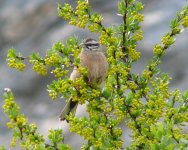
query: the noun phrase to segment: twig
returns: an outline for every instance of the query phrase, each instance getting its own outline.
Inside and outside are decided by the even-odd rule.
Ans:
[[[30,57],[26,57],[16,56],[17,59],[24,60],[29,58]]]
[[[126,43],[126,36],[127,24],[127,9],[126,11],[123,17],[124,28],[123,35],[123,43],[122,50],[125,54],[126,51],[126,48],[124,44]],[[125,0],[125,4],[126,10],[128,6],[128,0]]]

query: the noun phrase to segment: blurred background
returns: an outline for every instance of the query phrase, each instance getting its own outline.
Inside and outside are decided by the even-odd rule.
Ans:
[[[36,123],[38,127],[38,132],[46,136],[49,128],[63,128],[65,136],[65,142],[72,145],[73,149],[77,149],[82,144],[83,140],[82,138],[74,134],[68,132],[68,125],[64,122],[59,121],[58,116],[64,104],[64,102],[60,100],[52,102],[48,96],[46,89],[47,84],[50,84],[53,79],[52,74],[47,77],[42,77],[33,72],[30,65],[21,73],[16,70],[7,67],[6,59],[7,49],[12,47],[25,56],[27,56],[33,52],[39,52],[43,57],[46,50],[51,48],[53,43],[59,41],[59,40],[65,42],[70,36],[77,35],[80,40],[90,36],[98,37],[97,34],[90,33],[81,29],[71,26],[65,21],[57,17],[57,2],[63,3],[67,2],[75,5],[73,0],[14,0],[0,0],[0,97],[2,97],[3,90],[6,87],[11,88],[15,96],[15,101],[21,106],[21,112],[25,114],[30,122]],[[147,64],[152,54],[152,47],[156,42],[160,42],[160,38],[169,30],[169,21],[176,16],[176,11],[180,10],[184,5],[188,5],[188,0],[141,0],[145,4],[145,8],[143,12],[145,15],[145,20],[142,24],[144,36],[144,40],[139,43],[139,50],[141,53],[141,60],[135,64],[134,69],[135,72],[140,72]],[[169,49],[165,57],[163,57],[163,63],[160,68],[165,72],[168,72],[173,79],[171,83],[171,89],[179,88],[182,92],[188,88],[188,29],[183,34],[179,35],[174,46]],[[112,25],[119,25],[121,22],[121,17],[117,17],[117,1],[111,0],[90,0],[93,10],[101,13],[104,19],[103,22],[105,26]],[[7,129],[6,124],[8,120],[0,108],[0,145],[4,145],[8,149],[11,136],[11,132]],[[126,144],[130,143],[129,131],[126,129],[125,136]],[[82,115],[85,111],[84,106],[80,106],[77,115]],[[0,104],[2,107],[3,102],[2,98],[0,100]]]

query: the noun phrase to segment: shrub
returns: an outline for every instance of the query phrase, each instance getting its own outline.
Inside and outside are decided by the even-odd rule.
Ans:
[[[137,49],[137,42],[143,39],[142,30],[140,24],[144,19],[144,15],[139,12],[144,8],[141,2],[134,0],[120,0],[118,3],[118,15],[122,17],[122,22],[118,27],[113,25],[106,27],[102,24],[103,17],[100,14],[93,12],[87,0],[76,0],[77,5],[75,9],[67,3],[63,5],[58,4],[58,16],[69,21],[70,24],[89,31],[98,33],[100,44],[105,45],[109,66],[108,75],[105,81],[104,89],[89,86],[84,79],[86,70],[80,67],[78,55],[81,50],[80,44],[77,37],[71,37],[67,40],[65,45],[60,41],[54,44],[51,49],[46,51],[46,55],[43,59],[39,54],[33,53],[28,57],[24,57],[13,49],[9,49],[7,58],[9,67],[15,68],[20,71],[24,70],[25,66],[24,61],[28,60],[33,66],[33,70],[41,75],[48,75],[47,67],[51,68],[54,75],[54,80],[47,88],[50,97],[55,100],[60,96],[63,100],[71,97],[81,104],[88,102],[87,107],[88,117],[74,117],[71,113],[68,117],[70,127],[70,131],[78,134],[86,140],[80,149],[91,149],[102,150],[107,149],[111,150],[118,149],[180,149],[185,149],[188,145],[188,135],[181,129],[188,124],[188,90],[181,94],[179,90],[170,91],[169,88],[170,79],[167,73],[160,72],[159,65],[161,62],[161,58],[169,47],[174,44],[176,36],[182,32],[184,28],[188,28],[188,7],[183,8],[170,23],[170,31],[163,36],[160,43],[154,44],[153,52],[153,56],[145,69],[139,74],[132,73],[132,64],[140,59],[140,53]],[[3,106],[4,111],[11,120],[6,125],[13,130],[12,146],[16,146],[16,141],[19,141],[21,147],[28,149],[62,149],[71,149],[70,146],[63,142],[64,137],[61,129],[49,130],[48,138],[52,142],[49,144],[45,144],[44,137],[37,132],[37,127],[33,124],[29,124],[24,115],[19,113],[19,106],[15,103],[13,94],[10,89],[6,89],[4,95],[5,104]],[[123,131],[120,126],[122,123],[131,130],[131,136],[132,140],[130,145],[124,145],[124,139],[122,137]],[[69,69],[77,66],[83,75],[75,82],[70,81],[68,75]],[[75,88],[78,84],[81,88],[79,90]]]

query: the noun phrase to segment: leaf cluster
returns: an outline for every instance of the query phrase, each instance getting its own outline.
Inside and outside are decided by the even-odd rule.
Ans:
[[[99,34],[99,40],[100,44],[105,46],[109,65],[108,75],[106,79],[104,90],[95,85],[90,86],[87,82],[87,70],[79,65],[79,54],[81,50],[81,46],[78,42],[78,38],[74,37],[67,40],[65,44],[58,42],[53,45],[51,49],[47,50],[45,58],[43,58],[38,54],[34,53],[25,59],[21,54],[16,54],[15,50],[9,49],[7,58],[9,66],[22,71],[25,66],[23,62],[28,59],[33,66],[33,70],[41,75],[47,75],[48,71],[47,67],[50,68],[55,78],[47,88],[50,97],[54,100],[60,97],[60,99],[69,99],[70,97],[81,104],[87,103],[87,107],[88,117],[75,117],[71,114],[67,117],[70,127],[70,131],[78,134],[86,140],[81,149],[93,149],[100,150],[107,149],[111,150],[118,149],[183,149],[187,147],[188,139],[188,135],[183,132],[183,126],[187,126],[188,119],[188,90],[182,95],[178,89],[172,91],[168,90],[171,78],[165,73],[160,73],[159,65],[161,62],[161,58],[166,52],[169,47],[174,44],[177,35],[181,33],[188,25],[188,7],[183,8],[170,23],[170,30],[161,38],[161,42],[154,45],[153,52],[153,56],[148,64],[141,74],[134,74],[132,70],[132,64],[140,59],[140,53],[137,47],[137,43],[143,38],[140,22],[144,21],[144,15],[140,13],[143,8],[142,3],[135,0],[122,0],[118,2],[118,15],[122,17],[122,22],[118,27],[113,25],[106,27],[101,23],[103,19],[101,15],[92,11],[88,1],[84,0],[76,0],[77,6],[74,8],[70,5],[66,3],[64,5],[58,4],[58,15],[69,22],[70,24]],[[18,138],[22,140],[22,145],[26,148],[37,149],[35,147],[57,149],[70,149],[70,147],[61,143],[64,138],[61,134],[63,130],[50,130],[48,138],[51,140],[51,146],[45,145],[43,137],[36,132],[36,128],[29,124],[23,115],[19,115],[19,108],[13,100],[13,95],[9,92],[5,92],[5,100],[4,111],[10,119],[8,126],[12,128],[14,132],[13,136],[14,140]],[[120,126],[122,124],[130,128],[132,140],[130,145],[123,145],[126,139],[122,139],[123,131]],[[68,77],[69,69],[77,67],[81,75],[75,82],[70,81]]]

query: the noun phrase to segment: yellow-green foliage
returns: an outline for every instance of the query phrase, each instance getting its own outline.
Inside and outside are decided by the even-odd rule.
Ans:
[[[57,148],[61,149],[65,148],[67,150],[71,148],[67,145],[62,143],[63,139],[62,130],[60,129],[53,130],[49,130],[49,134],[48,137],[51,142],[51,145],[46,144],[45,145],[43,136],[36,132],[37,128],[35,124],[29,124],[26,118],[23,114],[21,114],[19,110],[19,106],[14,102],[14,98],[13,94],[10,89],[5,89],[4,98],[5,102],[3,106],[3,109],[5,113],[6,113],[10,120],[7,124],[8,128],[13,130],[13,136],[10,144],[12,147],[16,146],[16,142],[19,141],[20,141],[19,147],[20,146],[21,148],[30,149],[42,150],[49,149],[53,149]],[[1,150],[1,146],[0,148]]]
[[[77,101],[81,104],[88,102],[87,107],[88,117],[82,117],[78,118],[71,115],[67,116],[70,126],[70,131],[78,134],[86,140],[81,149],[107,150],[130,149],[183,149],[188,146],[188,134],[182,132],[182,126],[187,125],[188,119],[188,90],[182,95],[179,90],[171,91],[169,89],[170,79],[166,73],[161,73],[158,66],[161,62],[161,57],[165,54],[167,49],[175,42],[175,38],[184,28],[188,27],[188,7],[184,7],[170,23],[171,30],[162,37],[161,42],[155,45],[153,49],[154,54],[148,66],[143,70],[142,74],[137,75],[132,73],[132,64],[140,58],[140,53],[137,48],[137,41],[143,40],[142,31],[139,23],[144,20],[144,15],[139,12],[143,9],[142,3],[135,0],[122,0],[118,2],[118,15],[122,17],[122,24],[116,27],[113,25],[106,27],[102,24],[102,16],[92,11],[86,0],[76,0],[77,6],[74,8],[67,3],[63,5],[58,4],[58,15],[62,18],[69,21],[70,24],[99,34],[99,42],[106,47],[107,57],[109,65],[108,75],[105,82],[105,86],[103,90],[94,85],[88,85],[85,79],[87,75],[87,70],[79,66],[79,60],[78,55],[81,50],[80,44],[75,36],[66,41],[65,45],[60,42],[55,43],[49,51],[48,49],[46,55],[43,59],[39,54],[34,53],[26,58],[16,54],[15,50],[11,49],[8,52],[8,66],[22,71],[25,67],[24,60],[28,59],[33,66],[33,70],[39,74],[43,75],[47,75],[47,67],[53,67],[54,80],[47,88],[50,96],[54,101],[59,97],[64,100],[72,97],[73,101]],[[9,91],[5,93],[5,103],[3,107],[4,111],[10,119],[10,122],[6,125],[13,130],[13,139],[11,143],[13,147],[17,140],[21,139],[20,146],[29,149],[70,149],[70,147],[61,143],[63,137],[61,136],[62,130],[49,130],[49,138],[51,141],[51,145],[44,144],[43,136],[36,133],[36,125],[30,125],[23,115],[20,114],[18,105],[14,102],[12,93]],[[123,130],[118,125],[123,124],[130,128],[131,132],[132,141],[130,145],[123,145],[126,139],[122,139]],[[74,82],[70,81],[68,76],[69,68],[78,67],[82,76]]]

